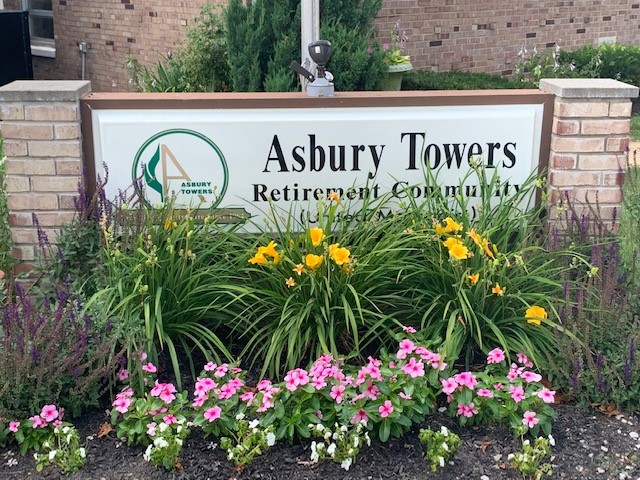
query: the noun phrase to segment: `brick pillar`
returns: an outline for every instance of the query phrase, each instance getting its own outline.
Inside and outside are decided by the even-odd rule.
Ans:
[[[82,165],[79,98],[90,90],[90,81],[16,81],[0,88],[0,130],[4,138],[4,152],[6,156],[7,192],[12,240],[15,244],[14,257],[22,261],[17,270],[24,271],[29,269],[38,249],[38,235],[31,214],[36,213],[41,226],[51,240],[55,241],[56,229],[69,222],[74,216],[73,198],[77,193],[77,187],[82,177]]]
[[[556,96],[555,100],[548,179],[549,178],[551,218],[555,218],[555,203],[568,194],[579,211],[598,206],[602,220],[609,221],[619,217],[619,210],[622,198],[622,185],[627,162],[627,153],[629,142],[631,103],[630,99],[638,96],[639,88],[611,79],[547,79],[540,82],[540,89]]]

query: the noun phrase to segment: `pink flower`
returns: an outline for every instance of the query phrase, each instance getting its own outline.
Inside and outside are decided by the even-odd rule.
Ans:
[[[321,411],[319,410],[317,411],[316,412],[316,417],[321,420],[323,419],[323,415]]]
[[[244,393],[240,396],[240,398],[241,400],[248,403],[249,404],[252,402],[255,397],[255,393],[251,392],[252,391],[248,391]]]
[[[229,381],[228,384],[231,387],[238,389],[244,386],[244,381],[241,379],[236,377]]]
[[[212,422],[221,417],[221,413],[222,411],[221,407],[217,406],[214,406],[204,412],[204,418],[210,422]]]
[[[229,369],[229,365],[227,364],[223,364],[219,366],[218,366],[214,372],[214,376],[221,378],[227,373]]]
[[[415,346],[413,342],[408,339],[404,339],[399,343],[399,347],[400,349],[397,354],[396,353],[397,358],[402,359],[406,358],[406,356],[414,351],[416,347]]]
[[[389,368],[394,369],[392,368],[396,368],[396,363],[392,361],[390,361],[389,364]]]
[[[14,433],[18,431],[20,424],[20,422],[16,421],[11,421],[9,424],[9,430]]]
[[[458,384],[454,378],[451,378],[447,379],[440,379],[442,385],[443,393],[448,394],[452,394],[456,389],[459,385]]]
[[[533,372],[529,371],[525,371],[520,374],[520,377],[524,379],[527,383],[536,382],[538,382],[542,380],[542,376],[540,374]]]
[[[525,395],[524,389],[520,386],[510,386],[510,394],[512,399],[517,403],[518,403],[524,399]]]
[[[122,381],[126,380],[129,376],[129,374],[128,370],[124,369],[120,369],[122,370],[119,370],[118,374],[117,374],[120,381]]]
[[[362,422],[367,423],[369,418],[368,419],[368,415],[366,411],[362,409],[359,409],[353,417],[351,421],[352,424],[356,424]]]
[[[487,364],[490,364],[499,363],[505,360],[505,355],[503,351],[499,348],[495,348],[488,353],[487,360]]]
[[[458,408],[457,413],[458,416],[464,416],[468,418],[470,418],[476,414],[478,413],[473,402],[472,402],[467,405],[463,404],[458,404]]]
[[[486,389],[480,389],[477,391],[477,395],[481,397],[492,398],[494,397],[494,395],[490,390]]]
[[[380,417],[384,418],[388,417],[388,415],[394,411],[391,401],[387,400],[386,400],[383,405],[379,406],[378,410],[380,414]]]
[[[334,386],[331,388],[330,397],[334,399],[337,404],[341,403],[343,399],[343,394],[345,390],[345,386],[341,385],[337,385],[339,386]]]
[[[416,329],[414,327],[410,326],[402,326],[402,330],[406,332],[411,334],[415,334],[416,333]]]
[[[170,425],[178,422],[177,418],[173,415],[171,414],[169,414],[163,417],[163,422],[168,425]]]
[[[286,388],[291,391],[295,391],[298,386],[302,386],[309,383],[309,377],[305,369],[296,368],[298,369],[291,370],[285,375]]]
[[[151,422],[146,425],[147,429],[146,433],[150,436],[155,436],[156,434],[156,429],[157,425],[156,422]]]
[[[422,361],[416,362],[416,359],[412,356],[409,361],[402,369],[403,372],[413,378],[419,377],[423,377],[425,373],[424,370],[424,365]]]
[[[230,369],[231,373],[236,375],[242,372],[242,369],[238,367],[233,367]]]
[[[57,418],[59,414],[57,409],[55,405],[45,405],[42,409],[40,416],[47,422],[51,422]]]
[[[504,387],[501,383],[497,383],[492,387],[497,391],[501,391]]]
[[[538,418],[536,418],[536,413],[532,411],[525,411],[523,417],[522,423],[530,428],[533,428],[536,424],[540,423]]]
[[[265,380],[261,380],[257,385],[257,389],[260,391],[262,391],[266,390],[272,386],[270,385],[272,385],[270,380],[264,379]]]
[[[470,372],[462,372],[455,375],[454,378],[457,383],[462,386],[465,386],[471,390],[474,389],[478,382],[474,374]]]
[[[141,367],[143,371],[147,372],[148,373],[156,373],[157,371],[157,369],[153,363],[149,362]]]
[[[319,390],[327,386],[327,384],[325,380],[326,377],[320,376],[322,377],[315,377],[311,383],[316,390]]]
[[[524,371],[524,367],[518,367],[518,365],[514,363],[512,363],[511,367],[506,377],[510,380],[508,381],[513,381],[520,376],[520,374]]]
[[[237,391],[237,389],[232,386],[228,385],[230,384],[226,384],[221,387],[219,391],[218,396],[220,399],[228,399],[232,397]]]
[[[533,368],[534,366],[533,364],[526,355],[522,353],[518,353],[517,356],[518,362],[522,365],[527,368]]]
[[[36,416],[31,417],[28,419],[32,421],[32,428],[36,429],[37,428],[44,428],[47,426],[47,422],[40,417],[41,416],[36,415]]]
[[[159,383],[156,379],[154,388],[150,392],[151,396],[158,397],[166,403],[171,403],[175,398],[176,389],[174,385],[170,383]]]
[[[364,392],[363,392],[365,396],[369,397],[371,400],[375,401],[377,398],[380,391],[377,387],[370,382],[368,382],[367,386]]]
[[[207,377],[200,379],[196,382],[195,387],[195,396],[203,396],[210,391],[217,387],[217,383],[211,379]]]
[[[216,364],[212,362],[208,362],[204,367],[204,370],[207,371],[212,371],[216,370],[217,366]]]
[[[206,396],[203,395],[198,397],[193,401],[192,406],[196,408],[202,406],[206,400]]]
[[[127,412],[130,405],[131,405],[132,401],[130,398],[123,397],[121,398],[117,398],[113,401],[112,406],[119,412],[123,414]]]
[[[399,394],[398,394],[401,398],[406,400],[410,400],[412,399],[411,395],[406,394],[403,390],[403,392],[399,392]]]
[[[544,403],[554,403],[555,401],[555,396],[556,392],[550,390],[545,387],[537,394],[538,397],[543,400]]]
[[[140,355],[140,361],[143,362],[147,359],[147,355],[146,352],[142,352]]]

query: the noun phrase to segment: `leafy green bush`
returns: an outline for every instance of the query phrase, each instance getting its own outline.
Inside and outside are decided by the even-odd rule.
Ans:
[[[574,64],[577,71],[589,71],[590,65],[597,64],[596,77],[601,78],[610,78],[634,85],[640,85],[640,46],[634,45],[604,44],[596,48],[588,45],[572,51],[562,51],[559,59],[562,64]]]
[[[630,137],[631,141],[636,141],[636,142],[640,141],[640,114],[637,114],[631,117],[631,124]]]
[[[463,90],[486,89],[506,89],[519,88],[519,85],[511,81],[505,77],[483,73],[460,72],[456,71],[444,72],[432,72],[419,70],[405,74],[402,81],[402,90]]]
[[[170,58],[163,59],[154,67],[147,67],[142,65],[133,57],[128,58],[126,66],[132,86],[136,91],[154,92],[226,91],[230,89],[230,82],[227,61],[226,41],[222,22],[211,4],[205,3],[202,8],[200,14],[195,20],[195,25],[187,31],[187,40],[186,45]]]

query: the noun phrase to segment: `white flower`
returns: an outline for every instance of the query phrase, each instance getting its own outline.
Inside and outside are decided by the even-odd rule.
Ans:
[[[336,449],[336,445],[335,443],[331,443],[328,447],[327,449],[327,453],[330,455],[332,455],[335,453]]]
[[[272,432],[268,432],[266,438],[266,440],[267,446],[271,447],[272,446],[275,444],[276,438],[275,434]]]
[[[259,420],[255,419],[248,423],[249,428],[253,429],[257,427],[259,424]],[[239,415],[241,415],[240,413]]]
[[[550,434],[549,433],[548,440],[549,438],[549,443],[551,446],[555,446],[556,444],[555,438]]]
[[[311,451],[315,453],[317,448],[317,443],[316,441],[312,441],[311,445],[310,447]]]
[[[348,471],[352,463],[352,458],[347,458],[341,462],[341,467],[347,471]]]
[[[48,441],[44,441],[46,442],[43,442],[43,448],[50,448],[50,443]]]
[[[343,425],[340,428],[341,431],[343,432],[347,432],[348,428],[347,430],[347,426]]]
[[[528,446],[530,445],[530,441],[529,440],[525,440],[524,442],[523,440],[523,446]]]
[[[78,450],[79,454],[81,458],[86,458],[86,451],[84,447],[80,447]]]
[[[167,428],[169,428],[169,424],[168,426],[167,424],[163,422],[158,425],[158,428],[161,433],[162,432],[166,431]]]
[[[238,413],[235,418],[238,421],[240,421],[244,419],[245,417],[246,416],[242,413]]]
[[[175,440],[178,445],[181,446],[183,445],[183,440],[179,438],[178,438]]]
[[[445,451],[449,451],[449,448],[447,443],[445,442],[442,443],[442,447]]]
[[[507,460],[511,461],[514,457],[515,459],[515,455],[512,453],[510,453],[509,455],[508,453]]]
[[[57,452],[56,450],[51,450],[48,455],[49,461],[53,461],[55,459]]]
[[[371,440],[368,434],[368,432],[365,432],[365,438],[367,442],[367,446],[371,446]]]
[[[355,436],[353,440],[353,445],[356,449],[359,445],[360,438],[357,436]]]
[[[59,427],[55,427],[54,429],[54,433],[59,434],[60,430]]]
[[[70,430],[70,427],[69,426],[65,426],[64,428],[63,426],[62,433],[64,434],[68,434]]]
[[[324,430],[324,426],[321,424],[317,424],[315,428],[316,428],[318,432],[322,432]]]
[[[444,467],[445,463],[444,457],[440,456],[438,458],[439,464],[441,468]]]
[[[145,451],[145,452],[143,455],[143,459],[148,462],[149,462],[151,458],[150,457],[152,449],[152,445],[149,445]]]
[[[227,460],[233,460],[233,450],[229,450],[229,453],[227,455]]]
[[[69,444],[70,444],[72,438],[72,434],[68,434],[66,438],[66,443]]]
[[[318,463],[319,461],[319,454],[315,451],[311,452],[310,461],[314,463]]]
[[[328,441],[329,440],[331,439],[332,433],[330,430],[327,430],[324,435],[324,439]]]
[[[38,460],[38,453],[34,453],[33,456],[36,461]]]
[[[169,445],[167,441],[163,438],[162,437],[158,437],[153,442],[156,447],[160,448],[164,448],[168,446]]]
[[[440,430],[442,435],[447,436],[448,436],[449,432],[449,431],[446,426],[441,426],[441,428]]]
[[[176,433],[178,433],[178,434],[182,431],[183,427],[179,425],[176,429]]]

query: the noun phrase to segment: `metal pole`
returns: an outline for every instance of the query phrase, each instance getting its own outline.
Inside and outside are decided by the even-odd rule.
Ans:
[[[308,51],[308,45],[313,42],[319,40],[319,19],[320,15],[319,10],[319,0],[301,0],[301,65],[310,71],[312,64]],[[304,92],[306,89],[307,80],[301,77],[302,89]]]

